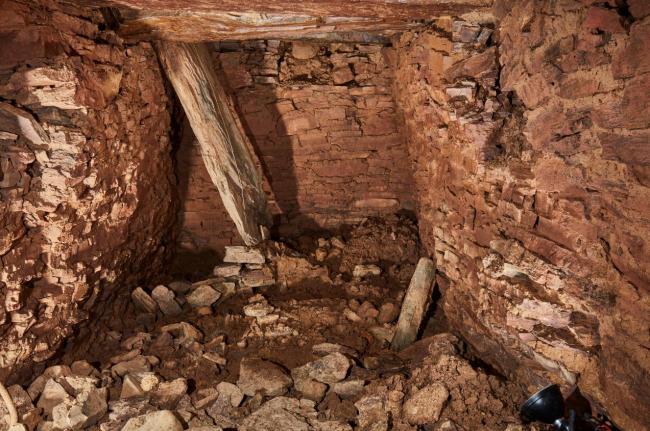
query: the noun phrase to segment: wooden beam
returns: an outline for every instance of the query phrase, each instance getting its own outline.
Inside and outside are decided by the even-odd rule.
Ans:
[[[301,38],[329,33],[362,32],[388,35],[392,33],[420,27],[439,17],[448,16],[460,16],[467,13],[490,13],[494,0],[268,0],[77,0],[85,5],[117,8],[123,21],[119,31],[121,36],[132,39],[163,39],[190,42],[228,40]]]
[[[416,340],[419,329],[429,307],[434,286],[435,276],[435,264],[430,258],[421,258],[418,263],[411,280],[402,304],[401,310],[396,329],[391,345],[392,349],[399,351],[411,344]]]
[[[122,11],[123,21],[118,30],[120,36],[130,41],[158,39],[191,42],[234,40],[277,39],[303,39],[307,38],[331,41],[345,41],[346,37],[352,42],[362,42],[366,39],[382,38],[400,31],[424,27],[431,21],[409,21],[379,18],[349,17],[338,18],[259,13],[255,12],[245,13],[212,12],[195,15],[191,13],[183,14],[155,13],[146,11]]]
[[[212,180],[218,189],[226,209],[246,245],[254,245],[263,240],[260,227],[267,225],[268,219],[266,197],[262,187],[262,177],[254,161],[255,157],[250,143],[223,87],[217,78],[209,49],[204,44],[191,44],[163,41],[156,43],[160,60],[177,94],[201,149],[202,157]]]

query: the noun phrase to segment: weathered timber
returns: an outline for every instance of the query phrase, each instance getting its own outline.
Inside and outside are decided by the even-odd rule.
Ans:
[[[132,39],[160,39],[190,42],[202,42],[224,40],[312,38],[321,39],[341,33],[367,33],[388,35],[392,33],[427,25],[433,19],[443,16],[459,16],[468,12],[490,13],[493,0],[337,0],[309,0],[297,2],[292,0],[252,0],[244,2],[236,0],[81,0],[83,4],[94,6],[108,6],[118,9],[122,20],[119,32],[121,36]]]
[[[217,78],[209,50],[205,45],[160,41],[157,45],[160,60],[177,94],[201,149],[201,154],[211,179],[218,189],[226,210],[234,222],[245,244],[254,245],[263,240],[260,227],[266,225],[268,220],[265,194],[262,187],[261,175],[254,162],[255,158],[247,137],[223,87]]]
[[[402,304],[401,310],[395,333],[391,345],[392,349],[399,351],[411,344],[416,340],[420,326],[429,306],[434,285],[435,271],[435,264],[430,258],[421,258],[419,261],[411,280]]]

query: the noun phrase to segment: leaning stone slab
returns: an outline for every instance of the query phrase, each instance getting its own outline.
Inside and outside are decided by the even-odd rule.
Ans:
[[[163,285],[157,285],[153,290],[151,296],[157,303],[163,313],[168,316],[173,316],[181,314],[182,310],[179,304],[176,302],[174,292],[169,289]]]
[[[262,264],[265,262],[265,258],[262,252],[258,249],[244,246],[227,246],[225,249],[225,254],[223,262],[230,263],[239,263]]]
[[[132,299],[137,308],[147,313],[154,313],[157,311],[158,307],[156,303],[149,294],[144,291],[141,287],[137,287],[131,294]]]
[[[403,301],[399,318],[391,345],[392,349],[397,350],[401,350],[412,343],[416,340],[418,331],[429,305],[434,285],[435,271],[435,264],[431,259],[425,258],[421,258],[418,263]]]

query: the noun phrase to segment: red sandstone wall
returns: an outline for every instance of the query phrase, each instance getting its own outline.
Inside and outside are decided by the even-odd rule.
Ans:
[[[400,133],[390,86],[392,74],[386,58],[386,49],[379,45],[357,44],[316,44],[297,42],[262,41],[249,43],[216,45],[217,57],[224,74],[224,79],[235,95],[235,102],[261,161],[272,190],[270,197],[277,224],[282,224],[282,233],[311,228],[328,228],[359,221],[363,217],[413,208],[414,202],[407,149]],[[201,160],[198,147],[188,148],[192,137],[186,137],[177,157],[178,171],[182,186],[186,184],[181,220],[180,260],[186,262],[194,255],[219,253],[223,245],[238,240],[233,224],[226,216],[215,188],[210,182]]]
[[[161,260],[166,253],[164,240],[174,220],[172,161],[170,156],[168,100],[154,52],[149,44],[126,46],[112,31],[100,29],[102,16],[49,2],[40,7],[36,2],[2,2],[0,17],[0,380],[4,380],[13,364],[12,380],[20,378],[17,372],[31,361],[40,363],[51,356],[77,323],[86,319],[94,304],[119,286],[136,282],[145,267],[154,276],[162,270]]]
[[[532,0],[498,5],[505,13],[492,42],[481,40],[488,27],[440,20],[429,32],[404,34],[397,42],[396,98],[403,109],[410,151],[416,162],[416,180],[422,240],[437,259],[446,316],[482,356],[504,372],[530,384],[530,391],[551,380],[578,386],[626,430],[644,430],[650,427],[650,258],[650,143],[650,10],[643,1],[629,1],[629,11],[613,9],[604,2],[541,2]]]

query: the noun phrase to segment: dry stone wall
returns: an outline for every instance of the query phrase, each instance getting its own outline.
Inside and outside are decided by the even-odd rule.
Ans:
[[[306,229],[328,228],[355,223],[367,216],[386,214],[414,207],[410,161],[397,117],[391,89],[392,73],[389,63],[392,50],[380,44],[282,42],[269,40],[243,43],[222,43],[215,46],[216,58],[226,83],[234,95],[234,101],[261,162],[266,178],[276,225],[281,225],[281,234],[290,234]],[[179,262],[189,262],[193,256],[219,254],[223,246],[239,240],[202,165],[195,141],[192,148],[179,148],[178,167],[184,196],[182,212]],[[184,145],[193,139],[185,138]]]
[[[50,2],[4,1],[0,13],[0,380],[4,380],[12,369],[10,381],[22,378],[19,370],[28,370],[29,363],[39,363],[52,356],[77,323],[87,320],[90,310],[118,287],[136,282],[140,276],[159,273],[167,248],[165,240],[174,220],[174,186],[169,131],[170,127],[169,102],[154,52],[148,43],[126,46],[110,29],[100,14]]]
[[[577,1],[548,2],[518,1],[496,5],[499,24],[439,21],[428,31],[404,34],[397,40],[396,99],[403,110],[410,152],[415,164],[415,176],[422,241],[436,258],[445,311],[449,320],[479,354],[503,372],[528,384],[531,391],[550,381],[577,386],[624,429],[641,430],[650,427],[650,245],[650,184],[648,180],[650,156],[650,57],[647,48],[650,37],[650,10],[644,1],[630,1],[618,9],[617,2]]]

